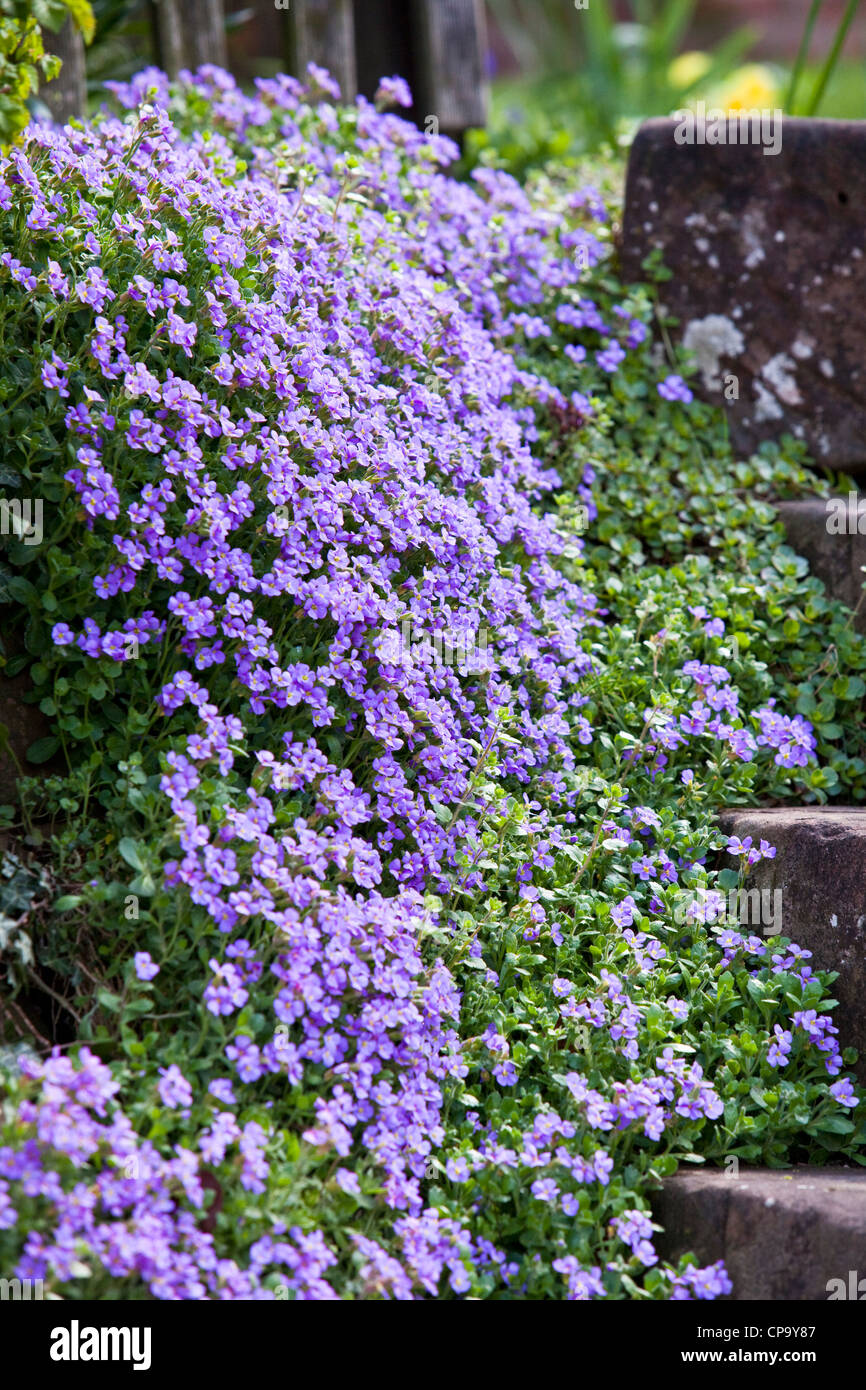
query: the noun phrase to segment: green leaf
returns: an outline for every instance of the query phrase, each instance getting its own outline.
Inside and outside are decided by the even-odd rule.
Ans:
[[[672,1154],[663,1154],[653,1160],[652,1167],[654,1172],[661,1178],[671,1176],[676,1172],[678,1167],[677,1158]]]
[[[0,592],[0,601],[12,601],[24,605],[29,605],[31,601],[36,599],[37,592],[34,586],[22,576],[16,575],[10,578],[2,577],[3,583],[2,592]]]
[[[124,837],[118,843],[118,851],[125,862],[139,873],[143,873],[145,869],[145,864],[141,856],[141,846],[130,837]]]
[[[154,1006],[152,998],[147,996],[142,996],[127,1001],[125,1005],[126,1012],[139,1015],[144,1015],[151,1011]],[[140,982],[137,982],[140,988]]]
[[[95,17],[91,6],[88,0],[62,0],[65,6],[77,27],[81,33],[85,43],[89,45],[93,40],[95,32]]]
[[[50,760],[60,748],[60,740],[52,735],[35,741],[28,749],[25,756],[27,761],[33,764],[42,764]]]
[[[842,1115],[826,1117],[810,1126],[810,1132],[826,1132],[834,1134],[849,1134],[854,1130],[855,1126],[853,1122]]]

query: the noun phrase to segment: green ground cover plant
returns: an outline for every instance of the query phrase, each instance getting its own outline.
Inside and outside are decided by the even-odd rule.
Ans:
[[[379,102],[340,107],[329,75],[312,68],[307,81],[263,80],[249,96],[210,69],[173,90],[153,71],[113,88],[117,107],[81,131],[34,127],[0,165],[3,488],[43,503],[43,532],[9,538],[1,572],[7,674],[27,672],[53,733],[30,753],[45,773],[21,779],[21,806],[8,806],[0,906],[8,996],[0,1168],[0,1256],[65,1299],[714,1298],[731,1287],[724,1268],[658,1258],[651,1192],[682,1163],[863,1159],[861,1102],[832,1019],[832,982],[795,943],[731,922],[725,903],[772,846],[728,840],[714,819],[720,804],[863,797],[864,640],[784,541],[771,501],[821,489],[793,441],[736,460],[719,410],[695,401],[648,287],[622,286],[615,263],[616,170],[597,166],[589,184],[549,169],[522,187],[499,169],[460,183],[446,172],[457,150],[384,109],[409,102],[400,79],[383,81]]]

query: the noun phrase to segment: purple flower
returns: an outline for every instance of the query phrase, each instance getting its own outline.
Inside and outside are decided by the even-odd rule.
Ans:
[[[649,336],[627,301],[603,308],[582,293],[582,273],[605,255],[591,225],[609,216],[597,189],[568,193],[565,216],[501,170],[480,166],[468,182],[447,175],[457,147],[375,107],[413,100],[399,77],[339,112],[337,83],[313,64],[305,78],[261,78],[249,93],[213,66],[184,75],[176,88],[151,68],[111,89],[130,114],[66,132],[34,122],[0,164],[0,280],[15,341],[41,343],[24,386],[63,456],[57,530],[83,567],[54,585],[66,602],[43,664],[77,758],[85,724],[128,704],[159,764],[155,777],[129,762],[124,800],[165,830],[166,937],[201,974],[177,981],[179,1006],[202,998],[200,1048],[171,1023],[137,1057],[106,1064],[83,1047],[20,1061],[20,1090],[0,1145],[0,1227],[29,1226],[14,1243],[20,1277],[48,1277],[64,1295],[85,1259],[96,1282],[136,1280],[161,1299],[266,1299],[277,1281],[296,1299],[522,1296],[552,1264],[569,1299],[602,1298],[611,1219],[634,1266],[655,1263],[650,1218],[617,1195],[628,1152],[673,1141],[685,1122],[719,1118],[724,1102],[691,1059],[652,1041],[689,1015],[661,978],[677,949],[635,926],[646,917],[668,930],[666,888],[708,858],[707,842],[660,808],[630,805],[637,786],[674,784],[681,754],[703,783],[706,758],[801,769],[816,757],[812,725],[767,703],[746,713],[727,669],[692,658],[646,715],[651,736],[621,765],[622,785],[603,821],[609,878],[570,885],[565,861],[583,862],[590,810],[583,783],[607,724],[590,676],[607,643],[606,614],[588,587],[577,532],[603,508],[582,430],[594,410],[608,411],[612,375]],[[836,1031],[810,991],[808,1008],[761,1043],[771,1065],[842,1067]],[[709,962],[810,981],[805,953],[729,932]],[[505,1183],[547,1205],[537,1252],[493,1244]],[[673,1298],[714,1297],[727,1289],[723,1268],[658,1274]],[[377,1195],[347,1251],[333,1212],[366,1192]],[[655,659],[683,637],[670,605],[645,629]],[[449,1213],[427,1206],[431,1155],[448,1154]],[[696,603],[685,623],[705,645],[725,628]],[[560,439],[577,468],[567,470],[582,522],[563,514]],[[703,952],[713,911],[701,902],[687,928]],[[63,704],[63,691],[97,690],[85,720]],[[224,1197],[219,1221],[204,1222],[210,1173]],[[551,1076],[534,1049],[543,1035],[551,1058],[578,1069]],[[134,951],[135,978],[148,982],[158,971],[148,951]],[[666,400],[692,399],[680,376],[658,385]],[[187,1055],[206,1091],[169,1059]],[[581,1238],[582,1259],[563,1254],[565,1234]],[[772,854],[747,842],[747,863]],[[154,1087],[163,1111],[150,1123]]]
[[[149,953],[143,951],[135,954],[134,959],[134,967],[137,978],[142,981],[149,981],[155,977],[159,972],[160,967],[154,963]]]
[[[532,1195],[536,1200],[550,1203],[555,1201],[559,1195],[559,1189],[555,1181],[551,1179],[539,1179],[532,1183],[531,1188]]]
[[[223,1104],[234,1106],[237,1102],[233,1091],[231,1081],[227,1078],[217,1078],[210,1082],[207,1091]]]
[[[668,401],[678,401],[689,404],[693,399],[693,394],[680,375],[670,373],[663,381],[657,384],[657,391],[662,398]]]
[[[729,837],[726,848],[728,853],[738,856],[748,855],[752,846],[752,837],[748,836],[741,840],[740,838],[734,835]]]
[[[604,1298],[606,1293],[602,1280],[602,1274],[600,1266],[594,1266],[589,1269],[582,1268],[574,1256],[565,1256],[552,1261],[552,1269],[568,1278],[568,1301],[587,1301],[593,1298]]]
[[[733,1286],[721,1260],[705,1268],[689,1267],[682,1274],[675,1277],[672,1282],[672,1299],[677,1300],[689,1300],[693,1298],[700,1300],[712,1300],[733,1292]]]
[[[788,1030],[783,1030],[778,1024],[774,1026],[775,1039],[770,1045],[767,1056],[768,1064],[772,1067],[778,1067],[783,1066],[787,1063],[792,1044],[792,1033]]]
[[[358,1197],[362,1195],[359,1181],[356,1174],[350,1170],[343,1167],[339,1167],[335,1175],[335,1180],[340,1188],[345,1192]]]
[[[159,1067],[160,1080],[157,1088],[162,1102],[167,1108],[172,1109],[191,1105],[193,1097],[192,1088],[175,1063],[166,1068]]]
[[[469,1180],[472,1175],[472,1171],[468,1162],[464,1156],[459,1156],[455,1158],[449,1158],[446,1163],[446,1174],[449,1179],[456,1183],[461,1184]]]
[[[637,909],[637,905],[632,895],[627,895],[621,902],[611,909],[611,919],[621,928],[632,926]]]
[[[617,342],[612,341],[603,350],[596,353],[596,363],[605,372],[611,374],[616,371],[619,365],[625,360],[626,352]]]
[[[845,1078],[829,1086],[830,1093],[837,1102],[845,1107],[852,1108],[856,1106],[859,1102],[854,1093],[852,1084],[849,1078]]]

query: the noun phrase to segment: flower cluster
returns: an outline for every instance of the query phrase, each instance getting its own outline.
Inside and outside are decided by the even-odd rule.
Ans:
[[[312,67],[307,80],[265,79],[247,96],[222,72],[205,68],[173,94],[160,73],[113,86],[125,114],[61,132],[42,125],[0,162],[4,281],[5,313],[30,331],[41,427],[65,439],[62,468],[50,449],[41,470],[82,550],[81,570],[52,568],[50,667],[67,688],[92,681],[128,770],[143,731],[146,769],[111,815],[153,817],[153,864],[125,830],[116,840],[142,894],[174,914],[168,945],[155,909],[130,954],[122,997],[116,1073],[86,1049],[23,1066],[11,1143],[1,1150],[0,1226],[22,1232],[17,1271],[67,1287],[93,1269],[168,1298],[507,1296],[606,1297],[639,1276],[662,1297],[710,1297],[728,1290],[723,1269],[672,1271],[657,1260],[649,1217],[620,1191],[618,1163],[644,1163],[657,1142],[690,1145],[725,1113],[718,1086],[675,1031],[691,1011],[669,980],[677,942],[661,940],[668,894],[702,859],[679,853],[658,812],[611,791],[597,835],[587,834],[586,775],[595,731],[587,688],[606,615],[575,563],[584,543],[557,511],[557,442],[604,412],[604,393],[649,334],[629,305],[608,312],[585,290],[583,270],[603,260],[603,210],[591,189],[564,222],[501,172],[483,168],[465,185],[443,173],[456,148],[379,109],[412,101],[401,79],[384,79],[374,103],[337,108],[333,79]],[[800,769],[815,759],[809,721],[777,713],[773,698],[743,717],[728,669],[693,659],[681,669],[697,698],[644,709],[645,734],[622,749],[624,776],[652,780],[678,752]],[[575,909],[575,879],[594,858],[619,853],[629,876],[591,957]],[[838,1072],[842,1060],[803,967],[796,1030]],[[484,660],[463,668],[439,661],[442,633],[488,631]],[[561,343],[568,389],[525,367],[523,354],[538,341]],[[382,636],[405,622],[434,638],[409,663],[394,658]],[[179,1041],[155,1027],[175,1003],[173,987],[194,1026]],[[604,1076],[581,1064],[579,1036],[594,1032],[607,1050]],[[545,1031],[562,1046],[540,1086],[531,1051]],[[75,718],[64,726],[82,766],[99,738]],[[593,471],[582,461],[570,485],[591,518]],[[529,1256],[518,1238],[527,1206],[546,1236]],[[674,374],[657,385],[661,400],[688,404],[688,387]],[[767,1066],[784,1066],[792,1033],[777,1028]],[[26,1233],[16,1211],[38,1198],[44,1226]],[[131,1025],[163,1000],[145,1047]],[[724,634],[722,619],[692,613],[708,642]],[[485,1195],[516,1213],[494,1230]],[[713,961],[731,965],[743,943],[726,940]],[[856,1098],[838,1082],[831,1101],[849,1108]],[[321,1200],[312,1215],[305,1184],[316,1182]],[[182,128],[191,110],[209,130]],[[596,1245],[574,1253],[588,1225]],[[793,954],[775,963],[788,981]]]

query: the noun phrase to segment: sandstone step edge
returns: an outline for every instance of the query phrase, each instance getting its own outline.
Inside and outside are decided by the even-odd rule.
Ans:
[[[754,929],[760,934],[782,934],[812,953],[811,968],[839,972],[832,991],[839,1004],[832,1015],[839,1030],[840,1047],[856,1047],[861,1057],[854,1072],[866,1084],[866,807],[816,806],[812,807],[732,808],[719,813],[719,824],[724,833],[744,839],[750,835],[756,845],[763,838],[776,848],[776,857],[763,859],[749,871],[745,886],[767,895],[763,900],[772,907],[771,924]]]
[[[866,1300],[866,1169],[798,1166],[788,1170],[739,1168],[738,1173],[704,1169],[681,1172],[666,1181],[653,1198],[653,1216],[665,1229],[655,1240],[660,1255],[668,1261],[692,1251],[702,1266],[723,1259],[733,1285],[732,1301],[836,1301],[853,1297]]]
[[[774,507],[785,529],[787,541],[794,550],[808,561],[811,573],[823,581],[831,598],[843,601],[855,614],[853,627],[866,635],[866,597],[862,596],[866,575],[860,569],[866,565],[866,494],[853,492],[848,495],[777,502]]]

